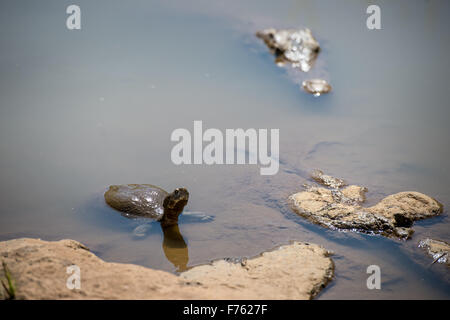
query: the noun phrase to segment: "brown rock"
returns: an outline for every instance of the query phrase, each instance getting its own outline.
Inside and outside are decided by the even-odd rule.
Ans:
[[[16,299],[311,299],[333,276],[333,264],[328,251],[316,245],[297,243],[285,246],[252,259],[248,259],[246,263],[238,264],[222,261],[213,262],[212,266],[201,266],[195,267],[180,276],[136,265],[105,262],[92,253],[82,244],[73,240],[64,240],[53,242],[24,238],[0,242],[0,259],[7,265],[16,288]],[[71,274],[67,274],[67,268],[73,265],[80,267],[81,289],[69,289],[66,284]],[[0,278],[3,282],[6,274],[1,269]],[[2,298],[8,297],[3,288],[0,292]]]
[[[317,294],[333,277],[333,264],[331,259],[327,258],[330,253],[317,245],[293,242],[293,244],[281,247],[273,251],[266,252],[259,256],[248,260],[241,264],[230,263],[223,260],[216,261],[209,265],[198,266],[181,274],[181,277],[189,281],[194,281],[212,289],[218,287],[226,287],[239,291],[241,296],[245,299],[309,299]]]
[[[354,203],[361,203],[365,202],[366,198],[365,197],[365,193],[367,192],[367,188],[354,185],[352,185],[347,187],[342,190],[342,194],[349,200]]]
[[[433,258],[433,263],[442,263],[450,267],[450,244],[443,241],[428,238],[420,241],[418,246],[425,249],[428,254]]]
[[[388,196],[375,205],[367,209],[368,211],[376,214],[380,214],[390,219],[395,223],[396,215],[400,215],[405,219],[413,221],[432,217],[442,212],[442,205],[432,198],[422,193],[411,191],[404,192],[401,192]]]
[[[315,170],[311,173],[311,177],[318,183],[331,188],[336,189],[342,187],[346,185],[346,182],[342,179],[336,178],[329,175],[324,174],[321,170]]]
[[[302,81],[302,88],[307,92],[312,94],[316,97],[317,97],[323,94],[329,93],[332,90],[331,86],[326,80],[322,79],[311,79],[307,80]]]
[[[366,188],[354,185],[341,189],[345,185],[344,181],[324,174],[320,171],[316,171],[312,176],[314,180],[330,188],[315,187],[307,186],[306,191],[293,194],[288,198],[294,211],[312,222],[331,229],[347,229],[370,233],[374,233],[406,239],[412,235],[413,231],[412,226],[414,221],[435,216],[441,213],[443,209],[440,203],[427,195],[412,191],[402,192],[386,197],[377,204],[369,208],[362,207],[365,197]]]

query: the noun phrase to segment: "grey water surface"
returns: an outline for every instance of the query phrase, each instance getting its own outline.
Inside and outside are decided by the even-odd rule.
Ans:
[[[137,238],[132,234],[139,222],[128,220],[105,205],[102,196],[109,184],[150,183],[171,191],[177,187],[186,187],[190,194],[188,210],[214,216],[214,220],[201,223],[180,223],[180,230],[187,244],[190,266],[228,257],[250,257],[293,240],[314,242],[334,251],[335,279],[320,295],[320,299],[450,299],[450,283],[444,266],[436,264],[427,269],[428,258],[417,248],[418,241],[425,236],[450,241],[448,209],[450,205],[449,91],[450,1],[380,1],[382,30],[368,30],[366,25],[368,1],[158,1],[78,0],[81,11],[81,30],[67,30],[66,23],[68,1],[17,1],[0,2],[0,240],[34,236],[48,241],[69,238],[82,242],[104,260],[137,264],[173,272],[177,269],[166,257],[162,248],[163,234],[159,227],[150,226],[148,236]],[[331,231],[308,223],[289,210],[284,203],[288,195],[301,190],[303,182],[311,182],[308,173],[315,168],[368,188],[368,203],[372,204],[393,193],[412,189],[433,196],[445,206],[442,217],[416,223],[413,238],[405,242],[373,236]],[[258,165],[174,165],[171,160],[171,132],[180,127],[193,132],[194,120],[202,120],[204,128],[276,128],[280,130],[280,169],[276,176],[261,176]],[[283,28],[309,27],[320,43],[322,50],[312,70],[307,74],[276,66],[273,57],[254,32],[268,27]],[[320,76],[333,86],[332,93],[316,98],[300,90],[302,80]],[[373,264],[381,266],[382,290],[367,290],[367,267]]]

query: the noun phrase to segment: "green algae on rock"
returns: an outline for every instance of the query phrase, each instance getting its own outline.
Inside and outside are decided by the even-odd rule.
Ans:
[[[365,201],[365,194],[368,188],[352,185],[342,188],[347,184],[342,180],[329,176],[318,170],[314,172],[312,176],[314,180],[328,188],[313,186],[306,186],[306,190],[290,195],[289,200],[292,208],[296,213],[314,223],[331,229],[348,230],[381,235],[406,239],[410,238],[414,231],[412,227],[414,221],[435,216],[442,213],[442,205],[434,199],[424,194],[413,191],[401,192],[388,196],[372,207],[363,207],[362,205]]]

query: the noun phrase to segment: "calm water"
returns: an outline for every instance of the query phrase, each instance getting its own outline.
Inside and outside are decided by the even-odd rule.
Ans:
[[[421,237],[430,237],[450,241],[448,209],[450,205],[449,105],[448,100],[450,1],[380,1],[382,30],[370,31],[365,26],[367,1],[332,2],[328,1],[194,1],[177,3],[169,1],[77,1],[82,13],[82,30],[69,32],[65,26],[67,2],[55,1],[2,1],[0,7],[0,238],[37,237],[48,240],[71,238],[84,243],[104,260],[138,264],[173,272],[177,269],[165,255],[162,232],[156,223],[146,238],[138,240],[131,234],[136,224],[103,205],[102,195],[109,184],[150,183],[168,190],[184,185],[191,193],[188,210],[214,215],[215,221],[207,223],[181,223],[180,229],[189,249],[181,252],[192,266],[218,258],[251,256],[293,240],[315,242],[335,252],[336,278],[320,295],[321,299],[351,299],[450,298],[449,272],[441,265],[425,268],[429,261],[416,246]],[[416,190],[434,197],[444,204],[444,216],[414,224],[416,232],[411,240],[404,242],[373,236],[328,231],[304,221],[287,209],[285,199],[309,180],[308,172],[315,168],[369,188],[369,205],[389,194],[407,190]],[[193,132],[193,120],[202,120],[204,128],[280,128],[280,172],[274,177],[261,177],[257,166],[174,166],[170,160],[170,135],[175,128],[186,128]],[[277,67],[268,51],[253,32],[270,27],[309,27],[321,45],[322,51],[314,68],[306,75]],[[323,77],[333,85],[333,93],[316,99],[299,90],[299,83],[307,77]],[[382,275],[382,290],[368,290],[366,268],[372,264],[380,265]]]

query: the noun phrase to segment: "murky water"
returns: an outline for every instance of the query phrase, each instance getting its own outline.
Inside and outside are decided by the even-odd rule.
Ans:
[[[450,167],[448,90],[450,3],[446,1],[379,1],[383,30],[369,31],[365,25],[367,1],[292,1],[192,1],[179,3],[162,1],[78,1],[82,14],[82,30],[66,30],[66,2],[56,1],[2,1],[0,8],[0,238],[35,237],[50,240],[70,238],[83,242],[104,260],[139,264],[174,272],[179,261],[188,258],[188,267],[218,258],[252,256],[292,240],[318,243],[335,252],[336,278],[320,295],[320,299],[377,298],[450,298],[448,272],[441,264],[426,268],[429,261],[416,246],[421,237],[431,237],[449,241]],[[369,188],[369,205],[396,191],[415,190],[433,196],[445,205],[444,216],[415,224],[413,240],[401,242],[380,237],[329,231],[304,221],[286,208],[285,199],[309,180],[308,172],[315,168]],[[194,120],[202,120],[205,128],[280,128],[280,171],[275,177],[260,176],[258,166],[240,165],[217,166],[195,165],[175,166],[170,160],[170,135],[175,128],[186,128],[192,132]],[[177,251],[164,248],[164,236],[158,224],[151,225],[148,236],[138,240],[131,232],[138,225],[105,206],[101,196],[110,184],[151,183],[170,191],[179,186],[187,187],[191,196],[187,209],[216,216],[214,221],[202,223],[180,223],[180,231],[188,247]],[[264,45],[253,33],[268,27],[309,27],[322,46],[316,65],[307,75],[278,68]],[[322,77],[334,86],[331,94],[315,98],[301,91],[299,85],[305,78]],[[382,290],[368,290],[366,268],[372,264],[380,265],[382,275]]]

